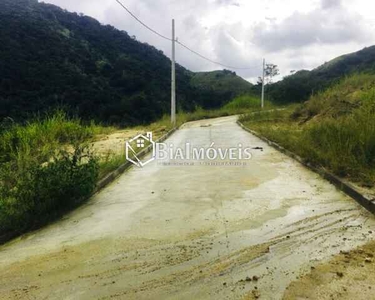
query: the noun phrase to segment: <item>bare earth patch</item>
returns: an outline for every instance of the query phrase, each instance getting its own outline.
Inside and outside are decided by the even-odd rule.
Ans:
[[[348,252],[342,251],[339,255],[335,256],[329,261],[319,265],[312,269],[310,273],[304,276],[299,280],[292,282],[285,292],[283,299],[315,299],[319,300],[330,299],[350,300],[351,299],[362,300],[375,299],[375,240],[364,246]]]
[[[154,135],[154,140],[156,140],[166,133],[168,128],[159,126],[158,128],[135,128],[117,131],[108,135],[104,134],[99,135],[95,137],[95,141],[92,143],[93,151],[100,156],[114,155],[123,154],[125,149],[125,144],[126,142],[139,134],[143,134],[147,131],[152,131]]]
[[[123,153],[126,141],[139,134],[144,132],[132,129],[118,131],[108,135],[100,135],[96,137],[96,141],[92,143],[93,150],[96,154],[104,156],[110,154],[119,154]]]

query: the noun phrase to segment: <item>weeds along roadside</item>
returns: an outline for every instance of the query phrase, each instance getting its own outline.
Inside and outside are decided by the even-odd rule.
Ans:
[[[305,103],[297,106],[293,105],[282,111],[275,111],[266,113],[243,116],[240,121],[249,128],[258,132],[270,140],[274,141],[313,164],[324,167],[341,177],[345,177],[356,183],[369,187],[373,187],[375,180],[375,76],[366,74],[356,74],[342,80],[342,82],[315,96]]]
[[[99,174],[99,163],[85,142],[98,129],[91,126],[81,126],[79,119],[68,119],[64,113],[60,111],[41,120],[35,120],[25,125],[11,125],[0,133],[0,238],[6,239],[8,235],[20,234],[28,230],[36,228],[54,219],[66,211],[81,204],[94,189]]]
[[[100,126],[94,123],[84,125],[78,118],[70,118],[62,111],[58,111],[43,118],[38,118],[23,125],[7,123],[0,133],[0,243],[25,232],[38,228],[59,217],[66,212],[80,205],[92,194],[99,179],[121,166],[125,161],[124,153],[110,154],[100,157],[93,152],[92,143],[98,135],[106,135],[116,132],[120,128]],[[193,113],[179,112],[177,126],[189,121],[244,113],[259,109],[259,100],[249,96],[243,96],[235,99],[225,107],[209,111],[198,108]],[[139,131],[152,131],[161,135],[172,128],[169,116],[165,116],[151,125],[135,127]]]

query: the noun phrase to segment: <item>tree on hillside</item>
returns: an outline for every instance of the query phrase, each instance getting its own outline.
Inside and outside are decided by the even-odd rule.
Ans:
[[[278,66],[274,64],[266,64],[265,73],[265,77],[267,81],[267,83],[272,83],[274,77],[280,74]]]
[[[86,121],[95,120],[104,123],[126,126],[151,122],[169,113],[170,99],[170,59],[154,47],[138,41],[136,36],[130,36],[126,31],[120,31],[109,25],[104,26],[94,19],[77,13],[70,13],[56,6],[32,0],[0,0],[0,75],[0,127],[2,118],[12,117],[16,122],[21,122],[40,114],[62,107],[70,115],[78,116]],[[252,85],[229,70],[198,75],[177,64],[176,75],[178,109],[185,111],[192,111],[197,107],[208,109],[221,107],[238,95],[250,91]]]
[[[280,74],[278,66],[274,64],[266,64],[265,69],[265,84],[268,84],[273,82],[273,77],[274,77]],[[257,84],[259,86],[261,86],[263,82],[263,78],[262,77],[258,77]]]

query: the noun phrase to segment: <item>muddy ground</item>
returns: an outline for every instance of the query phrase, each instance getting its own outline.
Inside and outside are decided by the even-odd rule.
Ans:
[[[24,236],[0,248],[0,299],[257,299],[283,299],[285,291],[287,299],[306,299],[306,295],[292,294],[295,286],[308,281],[310,276],[333,256],[356,248],[374,240],[375,218],[350,199],[318,176],[238,127],[233,117],[188,123],[166,141],[170,144],[182,146],[187,141],[197,147],[208,147],[214,142],[216,147],[235,147],[240,143],[245,147],[254,147],[252,159],[239,165],[215,166],[208,162],[194,161],[192,165],[180,165],[174,161],[155,161],[143,168],[133,168],[108,187],[95,196],[86,204],[57,222],[41,230]],[[329,273],[328,279],[349,280],[348,271],[337,269],[344,276]],[[372,264],[363,262],[367,269]]]
[[[288,287],[284,297],[285,300],[292,299],[309,299],[316,300],[335,299],[352,300],[350,299],[362,300],[375,299],[375,242],[371,242],[366,245],[351,251],[342,251],[339,255],[335,256],[327,262],[319,264],[311,269],[311,272],[294,282]]]

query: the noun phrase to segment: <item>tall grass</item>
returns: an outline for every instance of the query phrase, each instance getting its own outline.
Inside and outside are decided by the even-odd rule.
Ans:
[[[242,121],[248,126],[296,153],[312,163],[328,168],[339,176],[348,177],[353,181],[357,181],[369,186],[374,186],[375,180],[375,75],[357,74],[349,78],[344,79],[341,83],[320,94],[313,97],[301,107],[297,109],[243,117]]]
[[[321,122],[309,126],[305,132],[304,139],[310,147],[310,151],[313,155],[312,160],[327,166],[336,173],[342,176],[350,176],[361,179],[368,185],[374,184],[375,174],[375,101],[374,98],[359,109],[354,111],[351,115],[345,116],[338,119],[330,118]]]
[[[126,162],[126,159],[125,154],[108,154],[108,155],[104,157],[99,160],[99,179],[101,179],[111,172],[114,171]]]
[[[250,95],[244,95],[236,98],[222,107],[217,109],[207,110],[200,107],[196,107],[194,111],[190,112],[178,111],[176,118],[177,120],[176,125],[179,126],[187,122],[205,119],[236,115],[244,114],[261,110],[260,103],[260,98],[255,97]],[[145,127],[137,128],[140,129],[146,129],[155,133],[172,129],[172,126],[169,115],[164,115],[161,119]],[[276,107],[271,103],[267,103],[265,108],[272,108]]]
[[[68,143],[79,143],[89,138],[92,134],[88,127],[83,127],[77,119],[69,119],[61,110],[47,117],[43,120],[39,119],[29,122],[25,125],[16,124],[4,130],[0,134],[0,162],[5,162],[18,159],[27,158],[40,161],[47,161],[51,155],[53,151],[57,149],[61,145]]]
[[[359,107],[374,96],[375,76],[368,74],[356,74],[345,78],[339,83],[334,85],[328,89],[313,96],[304,104],[297,108],[293,115],[296,119],[301,118],[306,121],[320,115],[326,117],[331,117],[335,118],[352,113],[352,111]]]
[[[62,112],[58,112],[43,119],[37,119],[24,125],[11,125],[1,131],[0,136],[0,237],[9,233],[20,232],[35,228],[52,219],[61,213],[82,202],[94,189],[98,176],[99,166],[97,160],[84,142],[94,135],[90,126],[84,126],[76,119],[70,119]]]
[[[195,111],[190,113],[186,113],[182,112],[178,114],[177,118],[180,123],[204,119],[219,117],[234,115],[240,115],[255,112],[261,111],[261,104],[260,99],[252,95],[243,95],[235,98],[231,101],[222,107],[218,109],[210,110],[205,110],[199,107],[197,107]],[[277,107],[268,101],[265,107],[268,108],[272,108]]]
[[[243,95],[234,99],[223,107],[223,110],[232,111],[240,111],[241,113],[245,113],[249,111],[249,110],[253,111],[254,110],[259,110],[261,106],[261,101],[259,97],[255,97],[251,95]],[[267,108],[271,108],[275,105],[267,101],[266,103],[265,101],[265,107]]]

